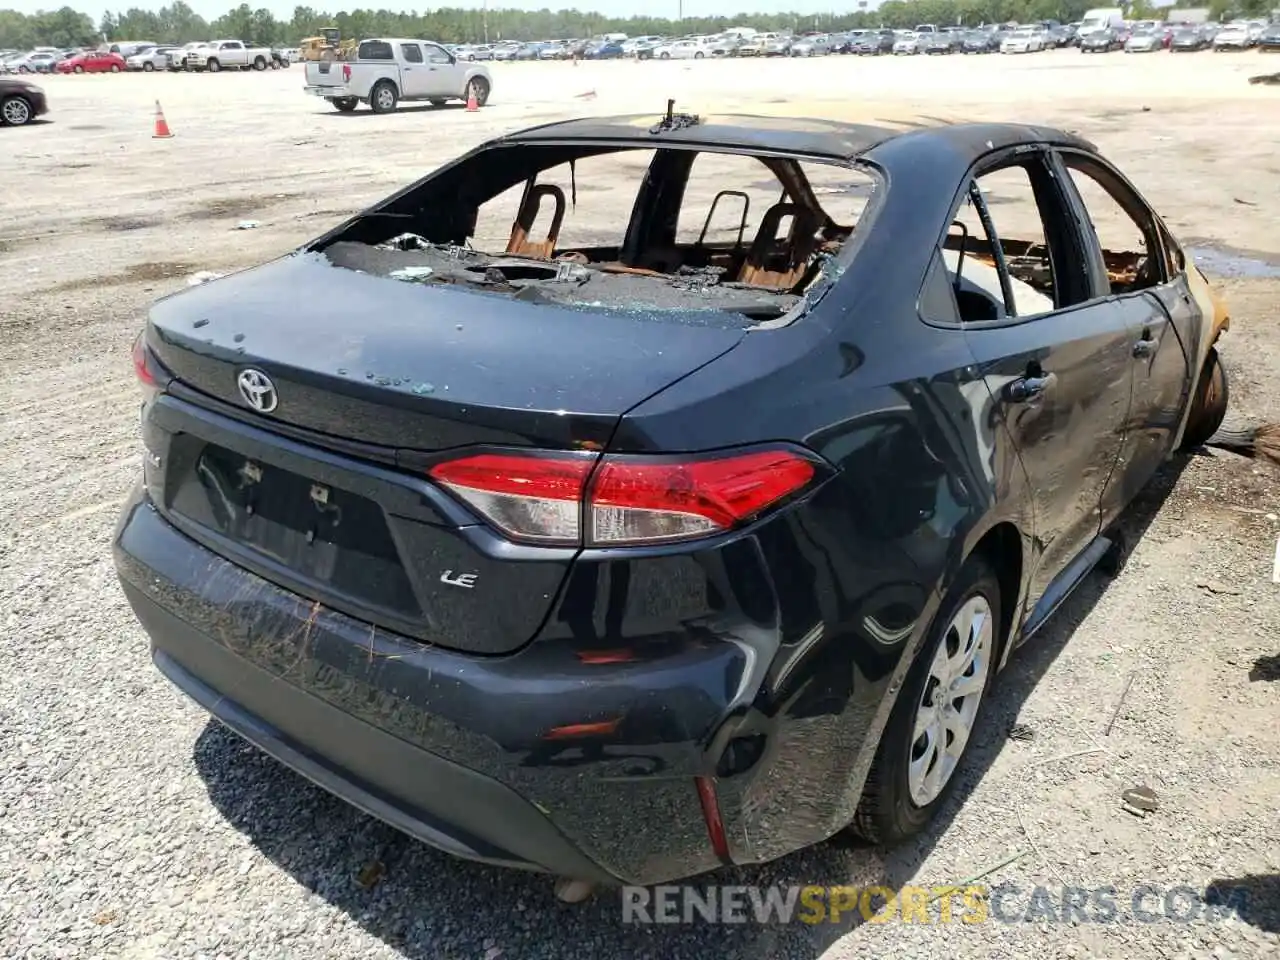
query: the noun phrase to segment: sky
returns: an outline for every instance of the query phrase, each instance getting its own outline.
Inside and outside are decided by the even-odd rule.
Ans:
[[[716,15],[726,13],[772,13],[780,9],[805,14],[853,12],[858,9],[857,0],[729,0],[683,0],[683,12],[686,17]],[[608,16],[627,16],[645,14],[676,18],[681,0],[490,0],[489,7],[534,10],[548,8],[555,10],[564,8],[589,10]],[[13,9],[28,14],[43,9],[57,9],[65,4],[87,13],[97,22],[105,9],[120,10],[131,8],[159,9],[167,0],[0,0],[0,9]],[[355,8],[426,10],[442,6],[481,9],[482,0],[437,0],[433,3],[410,0],[311,0],[307,5],[332,11]],[[239,0],[186,0],[196,13],[211,21],[239,4]],[[267,7],[280,19],[289,19],[300,0],[247,0],[252,8]],[[875,0],[871,0],[867,7],[875,7]]]

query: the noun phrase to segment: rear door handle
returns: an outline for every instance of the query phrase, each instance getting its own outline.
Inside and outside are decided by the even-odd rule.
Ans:
[[[1005,398],[1010,402],[1015,403],[1028,402],[1039,398],[1056,383],[1056,376],[1053,372],[1036,376],[1027,376],[1012,381],[1005,386]]]

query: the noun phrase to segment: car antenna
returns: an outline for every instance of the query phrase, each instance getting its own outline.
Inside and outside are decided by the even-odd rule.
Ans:
[[[698,124],[701,119],[696,115],[682,113],[678,114],[674,113],[675,99],[668,99],[666,113],[664,117],[649,130],[650,134],[655,135],[667,131],[677,130]]]

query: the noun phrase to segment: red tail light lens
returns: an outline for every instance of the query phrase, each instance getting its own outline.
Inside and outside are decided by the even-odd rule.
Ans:
[[[777,501],[805,487],[815,474],[814,462],[787,451],[766,451],[712,459],[679,462],[647,462],[639,459],[606,457],[594,480],[590,494],[591,540],[598,545],[609,545],[683,540],[724,531],[750,518]]]
[[[159,390],[159,383],[148,367],[147,352],[144,341],[144,334],[139,334],[132,347],[132,361],[135,374],[143,387],[153,390]]]
[[[430,476],[459,497],[510,538],[545,544],[615,546],[684,541],[727,531],[808,487],[818,473],[815,459],[794,450],[769,449],[706,457],[603,456],[596,469],[596,456],[505,454],[481,454],[439,464],[429,470]]]

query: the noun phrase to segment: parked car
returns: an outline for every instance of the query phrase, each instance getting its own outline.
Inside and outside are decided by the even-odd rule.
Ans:
[[[200,72],[207,71],[212,73],[230,69],[249,70],[247,69],[264,70],[269,66],[271,59],[271,50],[267,47],[252,47],[239,40],[219,40],[195,47],[187,52],[184,59],[184,69]]]
[[[972,30],[965,34],[962,50],[966,54],[981,54],[998,52],[1000,47],[1000,36],[994,30]]]
[[[1185,26],[1175,29],[1170,46],[1171,52],[1193,52],[1208,49],[1211,45],[1211,38],[1205,30],[1196,26]]]
[[[79,54],[59,61],[55,68],[58,73],[66,74],[101,73],[105,72],[118,73],[126,69],[126,61],[120,54],[103,51],[96,51]]]
[[[679,40],[656,48],[653,55],[658,59],[702,59],[711,55],[710,46],[705,40],[700,38]]]
[[[170,56],[179,52],[182,48],[175,46],[156,46],[130,56],[125,59],[125,65],[127,70],[150,72],[157,70],[168,70],[170,62]]]
[[[1163,49],[1165,39],[1162,29],[1154,27],[1135,28],[1126,42],[1123,49],[1127,53],[1155,52]]]
[[[160,673],[232,731],[343,799],[450,854],[588,883],[647,885],[779,857],[848,829],[879,844],[900,843],[923,830],[966,776],[967,748],[997,676],[1095,566],[1118,567],[1123,511],[1176,449],[1200,443],[1225,415],[1226,379],[1214,346],[1221,312],[1204,278],[1148,203],[1091,143],[1058,129],[993,123],[894,128],[811,119],[718,116],[712,125],[673,116],[574,119],[502,135],[284,256],[156,301],[134,348],[145,457],[113,538],[114,567]],[[762,215],[755,242],[705,245],[677,238],[685,197],[699,223],[709,193],[685,187],[699,154],[745,156],[793,192]],[[621,251],[556,240],[566,197],[545,172],[603,154],[654,157],[632,173],[611,234],[640,240]],[[1110,193],[1155,251],[1109,250],[1091,224],[1104,221],[1061,176],[1062,165]],[[1034,230],[1024,235],[986,207],[983,179],[1009,170],[1034,182]],[[834,219],[805,173],[826,169],[875,185],[872,214]],[[527,183],[510,244],[472,248],[481,205]],[[691,287],[678,269],[713,259],[738,282]],[[545,245],[520,239],[544,198],[558,209]],[[950,224],[971,207],[996,229],[957,234]],[[782,216],[798,220],[784,244],[776,234]]]
[[[915,34],[906,34],[898,37],[895,41],[893,48],[894,55],[913,55],[921,53],[921,37]]]
[[[1245,22],[1235,21],[1218,31],[1214,38],[1212,46],[1215,51],[1220,52],[1226,50],[1245,50],[1254,46],[1256,42],[1256,37],[1251,25]]]
[[[859,55],[874,55],[891,54],[895,52],[896,36],[891,29],[882,29],[877,31],[867,31],[857,42],[853,52]]]
[[[960,49],[964,43],[961,35],[950,31],[936,31],[924,35],[920,45],[922,54],[935,55],[950,54]]]
[[[1000,44],[1000,54],[1014,54],[1040,52],[1045,49],[1045,34],[1042,28],[1037,26],[1024,26],[1008,32],[1002,36]]]
[[[1125,41],[1124,36],[1119,30],[1111,27],[1103,27],[1094,29],[1081,35],[1079,43],[1080,51],[1084,53],[1102,53],[1123,49]]]
[[[17,126],[25,125],[48,112],[47,98],[42,88],[24,79],[9,77],[0,77],[0,125]]]
[[[1266,52],[1280,52],[1280,23],[1276,23],[1268,27],[1259,35],[1258,46],[1261,51]]]
[[[737,56],[737,51],[744,41],[737,35],[726,35],[714,39],[708,43],[710,56],[718,58],[731,57]]]
[[[550,43],[542,46],[538,55],[538,60],[555,60],[568,59],[570,55],[570,49],[568,45],[564,43]]]
[[[826,55],[831,52],[831,38],[825,35],[800,38],[791,43],[788,51],[789,55],[796,57],[806,57]]]
[[[438,106],[452,100],[474,98],[479,106],[485,105],[492,91],[492,78],[487,68],[480,64],[461,61],[437,43],[409,38],[363,40],[357,45],[355,59],[343,61],[308,61],[305,65],[305,92],[325,99],[341,112],[353,112],[361,102],[368,103],[375,114],[393,112],[400,101],[426,100]]]
[[[496,61],[512,61],[517,59],[517,54],[520,48],[520,44],[501,44],[494,47],[494,55],[493,59]]]
[[[585,48],[583,55],[585,59],[596,60],[622,59],[625,55],[620,43],[606,41],[592,44]]]
[[[775,35],[765,41],[763,48],[762,55],[768,57],[775,57],[788,56],[795,39],[788,35]]]
[[[738,56],[743,57],[763,56],[767,42],[777,37],[773,33],[757,33],[756,35],[746,38],[738,48]]]
[[[47,51],[32,51],[15,57],[6,62],[7,72],[20,74],[33,73],[51,73],[63,58],[61,54]]]

